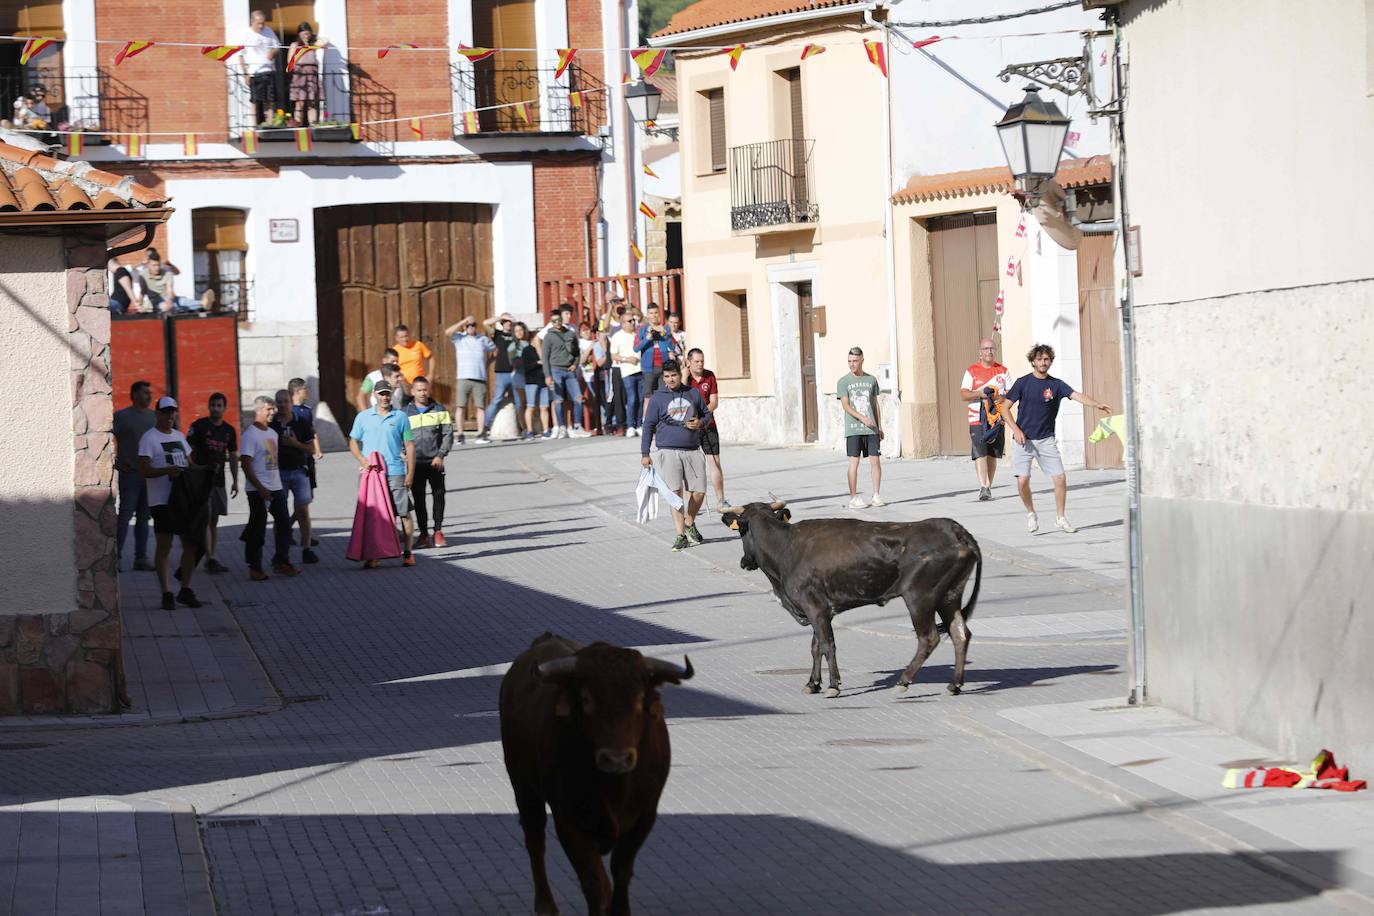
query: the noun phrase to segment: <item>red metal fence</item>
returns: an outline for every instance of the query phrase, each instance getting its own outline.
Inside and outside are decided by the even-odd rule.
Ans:
[[[607,301],[616,296],[623,297],[629,305],[642,309],[650,303],[657,303],[663,308],[665,315],[682,315],[683,269],[670,269],[661,271],[615,276],[550,279],[541,280],[540,306],[545,318],[561,303],[570,303],[576,308],[575,321],[590,321],[604,313]]]
[[[186,431],[194,420],[207,414],[209,394],[216,391],[224,393],[229,404],[225,415],[237,425],[239,414],[239,371],[236,316],[232,313],[214,315],[139,316],[115,318],[111,323],[111,351],[114,408],[119,409],[130,405],[129,389],[134,381],[145,380],[151,383],[154,399],[169,393],[180,402],[180,428]]]

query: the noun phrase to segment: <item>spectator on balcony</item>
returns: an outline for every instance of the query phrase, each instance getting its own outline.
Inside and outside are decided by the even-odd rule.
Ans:
[[[626,426],[625,435],[629,437],[638,437],[641,425],[643,387],[642,359],[634,347],[639,318],[638,313],[631,309],[624,312],[622,328],[611,337],[611,355],[614,374],[618,374],[617,381],[623,391],[623,406]]]
[[[144,296],[149,306],[148,311],[154,311],[158,313],[198,311],[213,304],[203,293],[201,302],[185,297],[176,296],[174,290],[174,277],[180,274],[179,269],[170,262],[163,263],[156,248],[149,248],[143,264],[139,269],[139,277]]]
[[[474,406],[480,424],[487,401],[487,380],[488,364],[495,358],[496,348],[491,339],[479,333],[478,323],[473,315],[467,315],[444,331],[455,347],[457,384],[454,402],[454,423],[458,444],[466,442],[463,430],[466,422],[467,408],[470,401]]]
[[[13,127],[22,130],[44,130],[52,128],[52,111],[46,103],[47,90],[42,84],[35,84],[22,93],[13,103]]]
[[[250,96],[254,109],[254,126],[263,124],[274,112],[278,103],[274,60],[279,50],[280,41],[271,28],[267,26],[267,16],[260,10],[253,10],[250,15],[250,24],[240,40],[244,47],[238,57],[240,73],[245,75],[249,83]]]
[[[319,65],[315,51],[322,50],[328,43],[316,35],[309,22],[301,22],[298,27],[297,39],[290,47],[290,54],[294,55],[298,48],[310,48],[301,55],[292,69],[288,94],[293,107],[293,118],[299,126],[308,126],[312,119],[317,123],[320,119],[319,113],[324,98],[321,85]]]
[[[142,292],[130,270],[113,258],[108,261],[108,268],[112,274],[108,305],[113,316],[135,313],[142,309]]]

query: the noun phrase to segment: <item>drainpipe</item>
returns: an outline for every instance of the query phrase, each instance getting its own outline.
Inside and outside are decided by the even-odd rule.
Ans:
[[[628,104],[624,99],[624,79],[618,79],[614,92],[617,103],[615,109],[624,128],[624,142],[621,157],[625,188],[625,222],[627,238],[623,251],[629,252],[628,240],[632,237],[636,223],[635,215],[638,207],[636,200],[636,176],[634,171],[635,155],[635,128],[628,112]],[[630,49],[628,27],[628,9],[626,0],[618,0],[620,40],[619,64],[624,67],[632,66],[625,58]],[[637,272],[643,265],[634,264],[631,272]],[[638,297],[630,297],[630,291],[626,290],[627,297],[634,301]],[[610,266],[607,260],[606,269],[609,275]]]
[[[889,423],[897,442],[900,457],[902,440],[901,381],[899,357],[895,258],[894,249],[894,217],[892,200],[893,176],[891,98],[890,86],[893,63],[890,34],[884,22],[877,20],[873,14],[875,9],[882,9],[880,4],[865,8],[863,16],[866,25],[880,30],[884,41],[884,53],[888,68],[888,77],[884,79],[882,86],[883,126],[883,176],[885,257],[887,278],[887,304],[889,340],[889,360],[893,370],[893,396],[896,403],[895,419]],[[887,11],[883,8],[884,20]]]

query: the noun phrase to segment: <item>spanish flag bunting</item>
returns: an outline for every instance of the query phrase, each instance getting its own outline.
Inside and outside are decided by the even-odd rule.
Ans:
[[[311,45],[300,46],[290,50],[287,59],[285,68],[286,72],[292,72],[303,57],[307,54],[317,50],[321,50],[321,48]]]
[[[127,155],[131,158],[142,156],[142,139],[140,134],[133,133],[128,135],[126,139],[126,147]]]
[[[885,78],[888,74],[884,48],[882,44],[878,42],[865,39],[863,44],[868,60],[878,68]]]
[[[202,48],[202,55],[218,61],[227,61],[244,48],[241,44],[232,46],[206,46]]]
[[[1013,256],[1008,259],[1006,270],[1006,277],[1012,277],[1016,276],[1017,268],[1017,263],[1016,258]]]
[[[353,140],[356,141],[360,140],[360,123],[355,121],[356,122],[351,122],[349,126]]]
[[[242,136],[242,145],[244,153],[250,155],[255,155],[258,151],[258,142],[255,130],[245,130]]]
[[[656,219],[657,213],[645,202],[641,201],[638,211],[650,219]]]
[[[424,125],[422,119],[418,118],[410,118],[408,124],[413,138],[417,140],[424,140]]]
[[[68,155],[73,157],[81,155],[83,145],[83,140],[81,131],[73,131],[66,136],[67,150]]]
[[[309,152],[312,148],[312,141],[309,129],[303,127],[294,129],[296,149],[300,152]]]
[[[809,57],[815,56],[824,53],[826,49],[824,46],[816,44],[806,44],[801,53],[801,60],[805,60]]]
[[[639,261],[644,261],[644,256],[641,250],[635,241],[631,239],[630,244],[630,250],[635,259]]]
[[[187,157],[193,157],[198,155],[198,143],[196,133],[185,133],[183,140],[183,154]]]
[[[616,276],[616,281],[619,286],[622,293],[628,293],[628,285],[627,280],[624,274],[620,274]]]
[[[491,57],[496,53],[496,49],[488,48],[473,48],[463,45],[459,45],[457,53],[472,63],[474,63],[485,60]]]
[[[1015,233],[1016,238],[1026,238],[1026,218],[1023,214],[1018,223]]]
[[[390,51],[401,49],[415,49],[419,47],[417,43],[405,42],[403,43],[390,45],[385,48],[381,48],[377,50],[377,59],[385,59]]]
[[[942,40],[940,36],[932,36],[925,39],[913,41],[913,48],[920,49],[928,46]]]
[[[571,91],[569,94],[569,102],[572,109],[581,109],[583,105],[582,91]]]
[[[473,134],[480,133],[480,121],[478,112],[474,111],[467,111],[462,114],[463,131],[467,134]]]
[[[114,61],[116,67],[128,59],[136,56],[154,45],[154,41],[128,41],[115,56]]]
[[[527,125],[531,124],[532,114],[532,102],[528,101],[523,101],[514,106],[514,111],[516,116],[522,124]]]
[[[745,48],[744,44],[738,44],[729,50],[730,66],[732,71],[736,70]]]
[[[554,75],[555,77],[560,79],[578,53],[578,49],[574,48],[562,48],[557,50],[558,58],[557,68]]]
[[[19,61],[20,65],[26,65],[30,59],[56,43],[58,39],[43,37],[34,37],[27,40],[23,45]]]
[[[650,166],[647,163],[642,166],[645,175],[658,179],[660,177],[654,172]]]
[[[992,328],[992,334],[1000,334],[1002,329],[1001,321],[994,321]]]
[[[994,306],[994,311],[997,316],[1001,316],[1004,312],[1005,308],[1004,301],[1004,292],[999,290]]]
[[[661,66],[667,53],[666,49],[641,49],[632,53],[632,57],[645,79],[654,75]]]

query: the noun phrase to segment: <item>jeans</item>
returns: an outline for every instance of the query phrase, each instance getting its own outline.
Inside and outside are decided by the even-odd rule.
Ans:
[[[583,410],[580,383],[580,372],[574,368],[562,369],[556,367],[551,369],[553,382],[551,393],[553,403],[555,426],[562,426],[561,401],[565,398],[573,402],[573,411],[574,425],[580,427],[583,423]]]
[[[123,556],[125,542],[130,519],[136,516],[134,535],[135,559],[147,559],[148,553],[150,514],[145,481],[137,471],[122,471],[118,471],[118,485],[119,491],[117,523],[117,548],[120,556]]]
[[[490,429],[492,422],[499,411],[504,405],[505,398],[508,393],[519,411],[518,390],[515,381],[515,374],[511,372],[496,372],[495,377],[495,388],[485,412],[483,423],[483,430]]]
[[[430,460],[417,459],[411,488],[419,537],[429,533],[429,515],[426,505],[426,489],[433,488],[433,531],[438,532],[443,530],[446,500],[446,485],[444,468],[435,468]]]
[[[640,428],[642,420],[643,406],[642,402],[644,377],[642,372],[623,376],[622,380],[625,396],[624,400],[626,415],[627,426],[636,429]]]
[[[261,570],[262,550],[265,542],[267,518],[270,511],[273,521],[275,551],[272,560],[273,565],[288,563],[292,532],[292,528],[285,490],[270,491],[265,498],[263,494],[251,489],[246,492],[249,509],[249,519],[240,537],[245,545],[245,560],[251,569]]]
[[[599,385],[603,427],[608,432],[624,427],[625,422],[624,393],[619,366],[599,370],[597,377]]]

